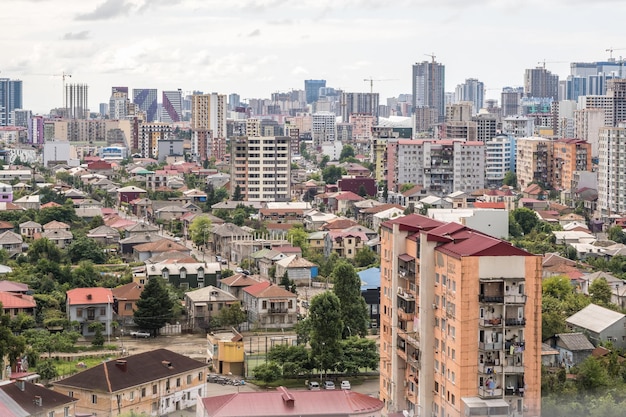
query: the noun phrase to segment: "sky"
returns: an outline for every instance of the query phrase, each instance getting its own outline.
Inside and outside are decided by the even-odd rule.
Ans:
[[[430,54],[446,66],[446,91],[451,91],[467,78],[477,78],[485,84],[487,98],[498,98],[502,86],[522,86],[524,69],[542,65],[563,78],[569,75],[569,62],[589,62],[609,59],[608,48],[614,48],[613,57],[626,56],[623,18],[626,14],[626,1],[616,0],[395,0],[0,0],[0,77],[23,80],[24,107],[41,114],[62,105],[62,73],[72,74],[65,82],[88,84],[90,109],[97,112],[99,103],[108,102],[112,85],[132,88],[157,88],[160,96],[162,90],[217,92],[223,94],[237,93],[243,98],[269,98],[272,92],[304,89],[304,79],[327,79],[327,86],[351,92],[368,92],[371,86],[365,79],[374,77],[374,92],[380,92],[381,99],[411,93],[411,71],[413,63],[431,59]]]

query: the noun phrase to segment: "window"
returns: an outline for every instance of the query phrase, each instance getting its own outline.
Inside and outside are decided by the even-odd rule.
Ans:
[[[64,417],[69,417],[70,414],[69,413],[70,408],[69,407],[65,407],[64,410]]]
[[[152,411],[153,413],[157,411],[158,411],[158,406],[157,402],[152,402]]]
[[[176,380],[176,387],[180,387],[181,385],[181,380],[182,379],[178,378]]]
[[[78,308],[77,310],[76,308],[76,317],[78,318],[82,318],[83,314],[83,310],[82,308]]]
[[[132,303],[125,303],[124,308],[125,311],[131,311],[132,309]]]
[[[73,391],[68,391],[68,396],[73,398]]]
[[[106,308],[100,308],[100,316],[105,316],[106,314]]]
[[[129,398],[132,402],[134,400],[134,396],[135,392],[134,391],[130,391]]]
[[[180,279],[186,279],[186,271],[184,268],[180,270]]]
[[[203,374],[204,373],[200,372],[198,374],[198,380],[202,382],[204,382],[203,379]]]
[[[96,394],[92,394],[91,399],[91,403],[93,404],[97,404],[97,396]]]
[[[157,385],[153,385],[152,388],[152,393],[153,395],[157,394]]]
[[[162,273],[162,277],[165,279],[169,279],[169,270],[165,269],[163,269]]]
[[[54,417],[55,413],[54,411],[50,411],[48,414],[48,417]]]
[[[262,302],[262,309],[267,309],[267,302],[268,301],[264,300]]]
[[[192,376],[191,375],[187,375],[187,382],[185,383],[190,384],[191,384],[192,380]]]
[[[142,398],[146,396],[146,389],[144,386],[141,390],[141,396]]]

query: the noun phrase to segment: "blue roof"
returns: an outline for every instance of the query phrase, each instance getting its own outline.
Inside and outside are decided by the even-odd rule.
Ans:
[[[361,291],[372,289],[379,289],[381,281],[380,274],[380,268],[374,267],[358,272],[358,275],[361,281]]]

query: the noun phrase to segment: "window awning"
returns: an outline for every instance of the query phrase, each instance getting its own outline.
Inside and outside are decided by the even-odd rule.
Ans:
[[[410,262],[415,260],[415,258],[414,257],[410,255],[405,253],[398,256],[399,259],[405,262]]]

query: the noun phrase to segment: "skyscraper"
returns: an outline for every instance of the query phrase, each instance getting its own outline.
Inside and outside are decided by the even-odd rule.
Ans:
[[[87,119],[89,111],[88,104],[88,84],[66,84],[65,89],[66,117],[73,119]]]
[[[437,113],[437,121],[442,122],[445,115],[445,65],[433,61],[431,62],[425,61],[420,63],[413,64],[412,81],[413,113],[417,107],[427,107],[436,109]]]
[[[377,123],[379,100],[379,93],[348,93],[344,92],[341,96],[341,103],[340,101],[342,121],[345,123],[350,122],[350,116],[353,114],[368,114],[376,117],[375,124]]]
[[[0,126],[5,126],[12,125],[11,115],[15,109],[21,109],[23,105],[22,84],[22,80],[11,80],[8,78],[0,78]]]
[[[165,123],[174,123],[182,121],[182,91],[183,90],[179,89],[174,91],[162,91],[162,110],[161,121]]]
[[[128,87],[112,87],[112,94],[109,103],[109,118],[116,120],[124,119],[128,113],[129,102],[128,97]]]
[[[554,74],[542,67],[538,67],[533,69],[526,69],[524,77],[524,93],[526,97],[547,98],[551,98],[556,101],[558,99],[559,79],[558,75]]]
[[[191,146],[192,154],[202,161],[214,157],[221,159],[224,155],[212,155],[211,150],[213,149],[212,140],[226,139],[226,116],[227,110],[226,95],[213,93],[211,94],[195,94],[191,96],[191,116],[192,142]]]
[[[305,89],[306,103],[309,104],[313,103],[319,99],[319,89],[326,87],[326,80],[305,80]]]
[[[479,110],[483,108],[484,94],[484,83],[474,78],[465,79],[465,83],[461,84],[456,87],[456,101],[458,102],[465,101],[472,102],[473,106],[472,113],[477,114]]]
[[[502,117],[512,116],[520,114],[520,104],[524,91],[523,87],[504,87],[501,93],[501,99]]]
[[[133,103],[137,105],[142,111],[146,113],[146,118],[147,122],[151,123],[157,120],[157,89],[133,89]]]

